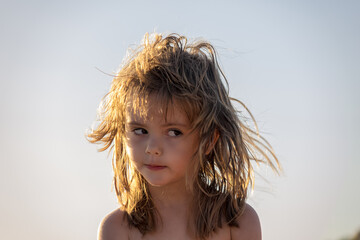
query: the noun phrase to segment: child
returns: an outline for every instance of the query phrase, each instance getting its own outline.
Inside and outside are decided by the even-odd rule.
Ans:
[[[253,185],[253,171],[250,160],[268,163],[276,172],[279,165],[270,145],[260,136],[240,121],[239,113],[234,107],[232,102],[239,103],[246,109],[240,101],[230,98],[223,82],[227,83],[226,79],[219,67],[213,46],[203,41],[190,44],[185,37],[174,34],[164,37],[155,34],[152,38],[146,35],[142,46],[131,55],[114,78],[110,92],[105,96],[100,125],[87,136],[92,143],[104,143],[103,151],[109,148],[113,149],[114,186],[120,207],[106,216],[99,226],[98,240],[121,239],[261,239],[260,225],[257,214],[246,202],[248,187]]]

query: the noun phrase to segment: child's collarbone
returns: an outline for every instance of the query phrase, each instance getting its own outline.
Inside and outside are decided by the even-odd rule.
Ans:
[[[183,227],[179,226],[178,228],[174,228],[164,229],[161,231],[157,231],[153,233],[149,233],[144,236],[136,229],[133,229],[130,234],[130,240],[170,240],[168,239],[175,240],[196,240],[196,238],[190,235]],[[208,240],[231,240],[231,236],[230,227],[228,226],[224,226],[220,229],[218,229],[212,234],[206,239]]]

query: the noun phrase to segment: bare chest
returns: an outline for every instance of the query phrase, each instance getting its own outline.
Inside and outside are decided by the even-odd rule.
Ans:
[[[177,229],[173,229],[165,230],[161,232],[157,232],[149,234],[142,236],[140,232],[135,229],[129,233],[129,240],[166,240],[170,239],[175,240],[196,240],[195,238],[186,233],[183,228],[179,228]],[[231,236],[230,227],[226,226],[222,227],[224,228],[219,229],[210,236],[207,240],[231,240]]]

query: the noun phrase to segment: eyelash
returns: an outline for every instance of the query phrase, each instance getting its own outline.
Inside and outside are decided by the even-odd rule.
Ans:
[[[141,135],[149,133],[146,131],[148,130],[146,130],[143,128],[137,128],[132,130],[135,134],[136,135]],[[141,132],[140,133],[136,132],[140,130]]]
[[[172,137],[177,137],[182,135],[183,133],[181,131],[174,129],[168,131],[170,132],[168,133],[173,132],[176,134]]]
[[[176,129],[172,129],[168,131],[168,135],[172,137],[177,137],[182,135],[183,133],[180,131]],[[135,135],[141,135],[148,134],[148,131],[146,129],[142,128],[135,128],[137,129],[133,129],[132,132],[134,132]],[[170,132],[172,132],[175,134],[170,134]]]

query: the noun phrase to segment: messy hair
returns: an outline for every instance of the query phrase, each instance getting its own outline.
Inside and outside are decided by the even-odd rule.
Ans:
[[[228,83],[224,74],[219,66],[215,49],[210,43],[200,40],[190,43],[186,37],[173,34],[164,37],[158,34],[150,36],[146,33],[142,45],[131,52],[114,78],[109,93],[103,98],[99,125],[87,135],[90,142],[104,144],[100,151],[111,148],[113,153],[114,186],[120,207],[126,214],[126,218],[130,227],[135,227],[143,234],[155,231],[157,225],[156,212],[146,180],[135,168],[127,155],[125,145],[125,123],[126,105],[132,104],[133,109],[142,109],[149,95],[155,95],[160,98],[162,104],[168,105],[175,101],[180,104],[190,121],[193,130],[197,130],[199,135],[199,145],[193,159],[191,169],[192,173],[186,174],[186,184],[193,197],[192,214],[191,223],[198,238],[203,239],[208,237],[225,223],[231,226],[239,227],[236,220],[243,212],[249,187],[253,187],[254,173],[251,161],[268,164],[276,172],[279,168],[278,161],[271,147],[265,139],[259,135],[255,120],[244,104],[238,100],[229,96]],[[255,124],[256,130],[251,129],[242,118],[241,112],[234,107],[239,104],[251,117]]]

